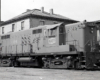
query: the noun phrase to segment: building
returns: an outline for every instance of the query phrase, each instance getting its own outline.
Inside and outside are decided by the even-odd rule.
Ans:
[[[28,8],[27,11],[17,16],[2,23],[0,29],[0,34],[5,34],[9,32],[14,32],[22,30],[25,30],[31,28],[36,27],[40,25],[45,25],[54,24],[62,22],[65,22],[66,24],[78,22],[75,20],[73,20],[60,15],[56,14],[53,13],[53,9],[50,9],[50,13],[44,11],[44,9],[42,6],[41,10],[37,9],[29,10]]]

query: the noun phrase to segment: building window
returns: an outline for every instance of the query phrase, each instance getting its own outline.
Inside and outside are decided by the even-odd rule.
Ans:
[[[4,27],[2,27],[2,34],[4,34]]]
[[[21,22],[21,30],[24,30],[24,22],[25,21]]]
[[[45,25],[45,21],[40,21],[39,25],[40,24],[41,25]]]
[[[15,28],[15,24],[12,24],[12,32],[14,32]]]
[[[38,33],[42,33],[42,29],[38,29]]]

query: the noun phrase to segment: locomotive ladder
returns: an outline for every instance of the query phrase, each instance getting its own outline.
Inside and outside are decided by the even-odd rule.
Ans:
[[[81,69],[82,68],[86,68],[86,53],[84,52],[80,52],[79,57],[79,61]],[[84,47],[88,44],[91,40],[88,40],[85,45]]]
[[[82,53],[79,54],[79,58],[80,68],[82,69],[86,68],[86,54],[82,52]]]
[[[82,69],[86,68],[86,53],[82,52],[78,52],[78,61],[76,63],[75,61],[76,67],[74,68],[78,69]],[[73,40],[73,44],[75,47],[76,51],[80,51],[76,49],[80,49],[76,47],[79,46],[78,43],[78,41],[77,40]]]

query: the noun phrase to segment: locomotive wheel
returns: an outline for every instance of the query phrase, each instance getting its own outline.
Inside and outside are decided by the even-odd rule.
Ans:
[[[72,64],[71,60],[67,60],[67,69],[69,69],[73,66],[70,64]]]
[[[46,68],[49,69],[50,68],[49,64],[46,64]]]
[[[13,66],[15,67],[19,67],[20,65],[20,63],[15,61],[14,63],[13,61]]]
[[[13,67],[13,62],[11,60],[10,67]]]
[[[48,69],[50,68],[49,64],[43,64],[45,65],[41,68]]]
[[[44,64],[45,65],[41,68],[47,69],[51,68],[50,67],[49,63],[45,61]]]
[[[74,67],[76,70],[80,69],[80,63],[77,61],[76,60]]]

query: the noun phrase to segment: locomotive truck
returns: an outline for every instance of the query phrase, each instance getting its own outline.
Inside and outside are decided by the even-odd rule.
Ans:
[[[99,29],[98,25],[93,22],[89,22],[83,21],[85,22],[79,22],[71,24],[67,24],[62,23],[50,25],[45,25],[32,28],[29,28],[31,29],[16,32],[12,32],[5,34],[0,35],[0,66],[12,66],[16,67],[21,66],[35,67],[52,68],[65,68],[84,69],[82,68],[89,69],[99,69],[100,67],[100,59],[99,44],[97,40],[97,30]]]

